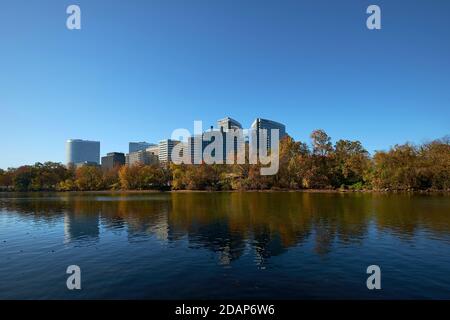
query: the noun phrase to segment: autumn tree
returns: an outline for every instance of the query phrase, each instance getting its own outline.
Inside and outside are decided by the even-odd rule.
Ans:
[[[332,154],[333,150],[331,139],[323,129],[319,129],[312,132],[310,136],[313,150],[310,160],[306,164],[309,168],[304,179],[304,185],[308,188],[330,188],[332,185],[332,171],[334,166]]]
[[[450,137],[445,137],[445,138],[433,141],[425,144],[420,147],[418,152],[419,154],[419,162],[418,177],[421,190],[422,189],[432,188],[438,190],[450,190]]]
[[[419,184],[418,175],[418,151],[416,147],[410,144],[405,144],[403,145],[396,145],[387,152],[381,151],[376,152],[373,159],[374,161],[373,165],[374,169],[372,181],[374,188],[381,189],[404,190],[418,188]]]
[[[312,132],[310,136],[312,142],[313,150],[313,154],[315,155],[324,157],[328,155],[333,150],[332,146],[331,139],[324,130],[320,129],[317,129]]]
[[[173,190],[182,190],[186,188],[186,164],[182,163],[184,164],[179,165],[171,164],[172,179],[171,180],[171,186]]]
[[[33,177],[30,185],[30,189],[34,191],[45,190],[55,190],[59,182],[68,179],[72,176],[72,172],[60,163],[48,162],[43,163],[36,163],[32,169],[33,173]]]
[[[82,191],[89,191],[104,190],[104,185],[103,176],[101,168],[94,166],[85,165],[81,167],[76,170],[76,178],[75,183],[78,189]]]
[[[102,177],[104,184],[107,189],[114,190],[120,189],[119,174],[120,166],[115,166],[115,167],[108,169],[102,170],[103,177]]]
[[[309,156],[309,150],[307,144],[300,142],[296,142],[291,136],[286,136],[280,141],[279,164],[279,170],[275,178],[275,186],[282,188],[286,188],[297,189],[302,187],[303,177],[304,173],[302,169],[302,158]]]
[[[122,166],[119,170],[119,180],[121,188],[125,189],[126,190],[136,190],[141,189],[141,185],[142,185],[140,178],[140,169],[141,165],[135,165],[131,166]]]
[[[333,171],[334,175],[333,179],[336,186],[344,185],[351,186],[359,183],[361,186],[364,182],[364,175],[370,165],[370,160],[368,151],[362,146],[361,142],[357,141],[341,140],[336,142],[334,150],[335,162],[336,167]]]
[[[411,144],[397,145],[387,151],[377,151],[372,158],[359,141],[338,140],[333,147],[330,137],[322,130],[315,130],[311,135],[312,150],[304,143],[287,136],[281,139],[279,153],[279,170],[276,175],[267,176],[261,175],[261,164],[249,164],[247,144],[245,164],[223,165],[216,164],[186,165],[147,165],[123,166],[119,169],[102,171],[98,166],[84,166],[76,170],[68,168],[59,163],[48,162],[0,171],[0,190],[30,191],[51,190],[61,191],[118,189],[133,190],[155,189],[164,190],[171,188],[175,190],[185,189],[196,190],[249,190],[314,188],[318,189],[346,187],[353,189],[369,188],[395,190],[450,190],[450,138],[448,137],[417,146]]]
[[[12,170],[7,170],[7,171],[0,169],[0,190],[5,189],[3,190],[8,190],[12,185]]]
[[[164,189],[169,185],[168,176],[170,176],[166,173],[165,168],[158,165],[148,165],[140,167],[139,172],[141,187],[142,189],[146,189],[159,190]]]
[[[15,191],[31,191],[31,183],[34,176],[33,167],[31,166],[21,166],[15,170],[13,177],[13,186]]]
[[[123,189],[128,190],[163,190],[169,188],[170,174],[169,169],[165,167],[157,165],[146,165],[139,164],[131,166],[123,166],[120,168],[118,173],[120,185]]]

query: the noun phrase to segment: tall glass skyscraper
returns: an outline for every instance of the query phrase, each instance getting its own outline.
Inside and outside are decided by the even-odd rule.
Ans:
[[[85,163],[93,163],[100,164],[100,141],[92,141],[77,139],[69,139],[66,143],[66,153],[67,165],[75,165]]]

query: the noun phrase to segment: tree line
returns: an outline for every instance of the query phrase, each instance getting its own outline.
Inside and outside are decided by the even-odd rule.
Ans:
[[[329,136],[322,130],[315,130],[311,135],[311,144],[295,140],[287,135],[280,142],[279,172],[275,175],[265,176],[260,174],[260,166],[247,164],[223,165],[218,164],[210,165],[205,164],[195,165],[147,165],[123,166],[108,170],[93,166],[85,166],[75,169],[66,167],[59,163],[49,162],[0,170],[0,190],[7,191],[86,191],[109,190],[274,190],[325,189],[360,190],[450,190],[450,136],[418,145],[408,143],[394,146],[387,151],[376,151],[372,157],[359,141],[339,140],[333,145]]]

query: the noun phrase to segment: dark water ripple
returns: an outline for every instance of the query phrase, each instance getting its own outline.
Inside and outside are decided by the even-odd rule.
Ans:
[[[82,299],[89,298],[112,299],[177,299],[213,298],[334,299],[350,298],[355,299],[450,299],[450,197],[441,195],[284,193],[176,193],[128,194],[0,194],[0,299]],[[382,291],[369,291],[366,287],[366,267],[374,263],[382,268]],[[66,267],[73,263],[82,268],[82,291],[69,291],[66,287]]]

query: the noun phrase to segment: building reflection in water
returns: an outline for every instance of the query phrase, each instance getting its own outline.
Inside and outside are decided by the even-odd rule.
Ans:
[[[180,193],[80,195],[76,194],[40,195],[27,196],[19,198],[0,196],[0,209],[19,214],[25,219],[52,221],[63,221],[65,242],[93,243],[99,240],[103,233],[125,234],[128,242],[146,241],[153,238],[167,244],[186,241],[190,249],[202,248],[217,254],[217,262],[227,266],[248,253],[252,254],[255,263],[262,266],[268,262],[271,257],[281,255],[292,248],[300,246],[307,241],[312,242],[315,253],[319,255],[327,255],[337,243],[341,245],[361,243],[367,238],[370,228],[378,232],[386,232],[406,241],[413,238],[418,232],[429,232],[433,237],[449,239],[450,217],[447,210],[450,206],[448,198],[436,196],[364,194],[320,194],[287,192],[283,193]]]
[[[64,216],[64,227],[65,243],[82,240],[85,241],[98,241],[100,233],[99,224],[99,214],[77,214],[73,212],[67,212]]]

